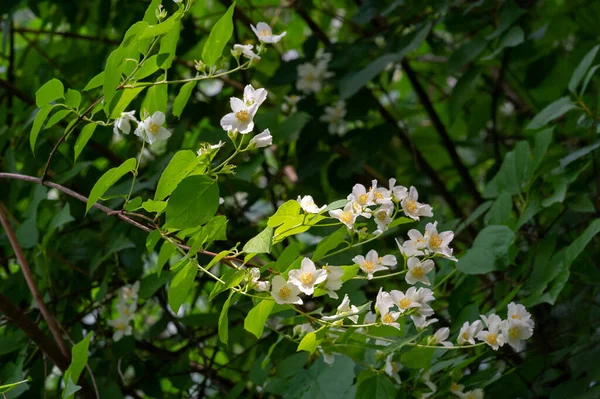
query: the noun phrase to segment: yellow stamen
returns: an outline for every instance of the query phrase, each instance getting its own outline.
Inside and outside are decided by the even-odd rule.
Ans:
[[[373,262],[369,261],[365,261],[363,264],[363,268],[369,272],[373,270],[375,266]]]
[[[266,36],[270,36],[272,32],[267,29],[261,29],[260,31],[259,29],[258,35],[262,37]]]
[[[440,247],[442,243],[442,239],[440,238],[438,234],[433,234],[430,239],[430,244],[431,248],[438,248]]]
[[[411,301],[409,298],[405,297],[399,303],[400,308],[405,309],[406,309],[411,305]]]
[[[417,205],[415,200],[409,199],[406,203],[406,207],[409,213],[415,213],[417,210]]]
[[[345,223],[350,223],[352,220],[352,214],[349,212],[347,212],[343,211],[340,217],[340,220]]]
[[[239,122],[244,123],[248,121],[249,120],[249,116],[247,111],[246,110],[242,110],[235,113],[235,117],[237,118]]]
[[[468,340],[469,338],[468,334],[465,330],[461,335],[464,340]]]
[[[519,314],[514,314],[510,317],[513,319],[518,319],[520,320],[521,318]]]
[[[377,217],[380,221],[384,221],[385,220],[387,216],[387,212],[385,211],[380,211],[378,212],[377,213]]]
[[[520,331],[518,327],[511,327],[509,330],[509,338],[514,340],[515,339],[519,339],[520,335]]]
[[[380,200],[384,198],[383,194],[379,191],[375,191],[374,194],[376,198]]]
[[[281,287],[279,291],[279,296],[283,299],[284,299],[288,298],[291,294],[291,289],[286,285],[282,287]]]
[[[311,284],[313,281],[313,275],[310,273],[302,273],[300,277],[300,281],[305,285]]]
[[[394,322],[395,321],[393,317],[388,313],[382,317],[382,321],[386,324],[390,324]]]
[[[359,195],[358,200],[359,204],[363,205],[367,204],[368,200],[368,195],[366,193],[362,193],[364,194]]]
[[[488,343],[492,345],[496,345],[497,343],[497,334],[492,333],[488,333],[487,340]]]
[[[151,133],[155,135],[159,132],[160,128],[161,127],[157,124],[153,122],[152,121],[149,125],[148,129],[150,132]]]
[[[425,273],[422,267],[421,266],[417,266],[411,269],[411,274],[418,279],[420,279]]]

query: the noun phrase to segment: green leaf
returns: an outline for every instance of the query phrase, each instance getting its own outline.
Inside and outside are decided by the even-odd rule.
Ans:
[[[147,110],[149,114],[154,114],[157,110],[166,114],[168,102],[168,89],[166,84],[161,85],[155,85],[150,87],[147,92],[142,104],[141,108]],[[165,75],[161,75],[162,78]]]
[[[88,91],[95,88],[101,87],[104,81],[105,73],[106,72],[102,71],[91,79],[87,84],[82,91]]]
[[[396,388],[394,384],[386,374],[378,374],[373,377],[362,381],[358,385],[355,399],[384,399],[396,397]]]
[[[334,210],[344,208],[345,206],[348,202],[348,200],[344,199],[340,200],[337,200],[327,205],[327,206],[323,211],[322,213],[325,213],[331,210]]]
[[[549,122],[561,116],[576,107],[567,95],[553,102],[546,107],[535,116],[532,120],[526,127],[527,130],[537,129],[544,126]]]
[[[109,169],[108,171],[103,174],[93,187],[90,193],[86,206],[86,214],[93,205],[100,199],[102,195],[122,177],[129,172],[133,172],[136,168],[136,158],[130,158],[118,167]]]
[[[431,348],[424,348],[416,347],[405,353],[401,355],[400,363],[409,368],[421,369],[424,368],[429,368],[435,349]]]
[[[176,50],[180,35],[181,26],[181,22],[179,19],[173,26],[169,32],[161,38],[159,53],[160,56],[159,63],[160,68],[166,70],[170,68],[175,57]]]
[[[533,171],[532,166],[535,166],[535,162],[531,160],[531,152],[528,142],[524,141],[520,141],[517,145],[514,150],[507,153],[498,172],[487,185],[483,193],[483,198],[494,198],[503,193],[507,193],[513,195],[519,194],[530,181]]]
[[[318,344],[317,338],[315,332],[310,332],[304,336],[298,346],[297,351],[306,351],[310,353],[314,353],[317,348]]]
[[[74,111],[67,109],[62,109],[53,114],[48,120],[47,125],[46,123],[45,129],[48,129],[65,118],[69,114],[74,112]]]
[[[182,114],[183,110],[189,99],[191,94],[197,83],[196,81],[192,81],[187,83],[183,85],[175,99],[173,105],[172,111],[173,115],[179,118]]]
[[[514,233],[507,226],[497,226],[489,226],[480,231],[473,243],[472,247],[458,260],[457,267],[460,271],[466,274],[484,274],[495,270],[496,260],[500,258],[508,253],[508,249],[514,238]]]
[[[268,227],[276,227],[292,219],[295,219],[300,213],[301,205],[295,200],[289,200],[279,206],[279,207],[273,216],[270,217],[267,224]]]
[[[595,47],[590,50],[582,60],[573,73],[573,74],[568,85],[568,88],[570,92],[575,94],[578,86],[584,76],[589,69],[594,60],[597,53],[600,48],[600,45],[596,45]]]
[[[95,130],[97,125],[93,123],[90,123],[83,127],[78,137],[74,146],[74,162],[76,162],[79,156],[86,145],[92,136]]]
[[[267,299],[260,302],[250,310],[244,321],[244,329],[256,336],[259,340],[261,338],[264,330],[264,325],[268,317],[273,309],[275,303],[272,299]]]
[[[267,226],[263,231],[256,236],[251,239],[244,245],[243,250],[244,252],[249,254],[266,253],[270,253],[272,247],[273,239],[273,228]]]
[[[153,213],[162,213],[166,207],[168,202],[164,201],[160,201],[148,200],[142,203],[142,208],[148,212]]]
[[[511,194],[506,192],[502,192],[496,199],[490,209],[485,216],[484,219],[486,225],[508,225],[511,221],[510,217],[513,206],[512,198]]]
[[[74,384],[76,384],[88,360],[88,350],[92,333],[89,333],[84,339],[75,345],[72,349],[71,363],[69,367],[65,372],[64,377],[65,381],[70,381]],[[73,396],[72,392],[68,392],[66,388],[63,392],[63,398],[72,398]]]
[[[362,89],[367,83],[373,79],[391,63],[399,62],[410,52],[417,49],[427,37],[431,29],[431,24],[428,23],[401,39],[400,49],[398,52],[385,54],[372,61],[367,67],[357,72],[353,72],[349,73],[343,77],[340,83],[340,96],[342,100],[346,99],[352,96]]]
[[[243,279],[246,273],[245,270],[239,270],[231,268],[226,270],[221,279],[225,284],[220,282],[216,282],[209,296],[209,301],[212,301],[217,295],[226,290],[239,285]]]
[[[166,210],[166,221],[165,228],[182,229],[197,227],[207,222],[217,211],[219,204],[219,189],[216,181],[206,176],[200,175],[185,177],[173,192],[168,202]]]
[[[193,171],[198,165],[197,157],[195,153],[189,150],[183,150],[175,153],[174,155],[160,177],[156,191],[154,196],[154,200],[163,200],[173,192],[179,183]]]
[[[347,228],[344,226],[342,227],[326,237],[318,244],[311,258],[314,262],[319,260],[328,253],[336,248],[343,242],[347,232]]]
[[[36,104],[38,108],[41,108],[60,98],[64,98],[64,87],[61,81],[57,79],[51,79],[38,89],[36,93]]]
[[[110,118],[115,119],[119,118],[129,105],[146,87],[142,85],[142,87],[129,88],[119,91],[119,95],[114,97],[113,102],[118,99],[117,103],[112,108]]]
[[[169,241],[164,241],[164,242],[160,249],[157,261],[157,274],[159,277],[161,273],[164,266],[169,260],[173,254],[177,251],[177,247]]]
[[[222,52],[233,33],[233,22],[232,18],[236,2],[234,2],[227,11],[217,22],[213,27],[205,44],[202,53],[202,59],[206,65],[210,66],[215,65],[217,61],[221,56]]]
[[[53,107],[52,105],[46,105],[38,111],[34,120],[30,134],[30,144],[32,152],[35,152],[35,146],[37,139],[39,133],[44,122],[51,111]]]
[[[212,242],[217,240],[226,241],[227,219],[224,215],[219,215],[214,217],[193,236],[191,240],[191,246],[189,252],[193,254],[200,250],[202,248],[207,248]]]
[[[177,10],[171,17],[160,23],[155,25],[151,25],[140,35],[139,39],[146,39],[151,38],[165,34],[171,31],[172,29],[179,28],[179,24],[178,23],[181,18],[182,14],[181,10]]]
[[[524,42],[525,36],[523,29],[518,26],[514,26],[503,36],[494,52],[487,56],[482,58],[483,61],[487,61],[493,59],[500,54],[502,50],[508,47],[515,47]]]
[[[600,65],[594,65],[588,72],[581,87],[579,94],[580,97],[584,95],[588,86],[589,83],[595,73],[600,67]]]
[[[300,248],[298,244],[294,242],[287,246],[281,254],[275,263],[274,270],[282,272],[286,270],[298,257],[300,253]],[[315,260],[313,256],[314,261]]]
[[[76,219],[71,216],[69,203],[66,203],[64,207],[55,215],[50,224],[50,228],[53,229],[60,227],[66,224],[76,220]]]
[[[459,79],[455,87],[454,87],[448,103],[448,110],[450,118],[450,122],[453,123],[456,119],[462,107],[471,97],[481,77],[481,70],[478,68],[472,68]]]
[[[146,248],[150,254],[151,253],[153,252],[156,245],[160,239],[161,238],[161,234],[160,230],[157,229],[150,232],[146,240]]]
[[[228,310],[230,306],[231,301],[235,291],[231,290],[228,298],[222,307],[218,322],[218,332],[219,340],[226,345],[228,344]]]
[[[68,89],[67,92],[65,99],[65,104],[70,107],[74,109],[78,108],[81,102],[81,94],[78,90]]]
[[[173,278],[169,286],[168,293],[168,302],[171,309],[175,314],[177,314],[181,305],[185,300],[194,283],[198,271],[198,267],[193,262],[186,260],[187,263],[181,268]]]
[[[485,50],[488,44],[488,40],[481,35],[474,38],[460,47],[450,55],[447,66],[447,74],[453,74],[457,71],[464,65],[470,62]]]

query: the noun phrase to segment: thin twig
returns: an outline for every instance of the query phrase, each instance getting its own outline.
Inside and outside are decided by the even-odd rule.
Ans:
[[[0,201],[0,222],[3,227],[17,258],[27,284],[42,315],[46,321],[50,330],[58,345],[61,351],[66,358],[70,358],[70,352],[61,334],[57,321],[46,306],[34,280],[32,272],[8,218],[8,212],[3,203]]]

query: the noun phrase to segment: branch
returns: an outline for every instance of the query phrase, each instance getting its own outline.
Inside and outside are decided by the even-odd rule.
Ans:
[[[40,30],[25,28],[18,27],[13,29],[17,32],[22,33],[44,34],[47,35],[78,39],[90,41],[98,41],[107,44],[115,45],[119,45],[121,41],[108,38],[98,37],[79,34],[75,33],[67,32],[63,32],[44,30]]]
[[[0,293],[0,311],[5,314],[7,318],[11,320],[16,326],[26,333],[27,336],[52,360],[56,366],[64,372],[69,367],[70,361],[69,357],[66,357],[57,345],[38,328],[36,324],[26,317],[23,311],[11,303],[7,297]]]
[[[4,204],[0,201],[0,222],[4,229],[17,258],[27,284],[42,315],[46,321],[50,330],[58,345],[62,353],[67,360],[70,356],[70,352],[61,334],[57,321],[46,306],[41,296],[33,277],[33,274],[31,270],[13,229],[8,219],[8,214]]]
[[[415,72],[405,58],[401,63],[403,68],[422,104],[429,116],[453,163],[460,175],[466,187],[478,204],[482,203],[483,199],[480,194],[472,177],[457,153],[456,148],[449,135],[426,92],[419,82]]]
[[[79,200],[84,203],[87,203],[88,198],[64,186],[48,181],[43,181],[39,178],[32,176],[20,174],[0,172],[0,179],[9,179],[30,182],[56,189],[70,196]],[[100,210],[110,216],[115,216],[124,221],[146,232],[150,232],[154,231],[156,226],[152,227],[142,224],[128,216],[129,215],[120,210],[115,210],[94,202],[93,207]],[[236,268],[231,262],[235,261],[241,264],[244,263],[242,260],[232,256],[227,256],[222,258],[222,261],[229,262],[228,266]],[[177,246],[185,250],[189,250],[191,248],[185,242],[177,237],[172,237],[173,239],[178,241]],[[200,250],[197,252],[211,257],[215,257],[219,254],[206,250]],[[249,267],[260,267],[262,266],[247,262],[244,264]]]

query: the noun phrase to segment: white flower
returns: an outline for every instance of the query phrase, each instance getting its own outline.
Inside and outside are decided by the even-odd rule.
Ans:
[[[258,105],[254,104],[247,106],[240,98],[230,97],[230,105],[233,112],[227,114],[221,119],[220,124],[225,131],[237,131],[242,134],[246,134],[252,131],[254,127],[253,119],[258,109]]]
[[[378,264],[381,266],[387,266],[391,268],[395,268],[397,264],[397,260],[395,256],[391,255],[387,254],[389,255],[385,255],[382,257],[378,257]]]
[[[391,215],[392,215],[394,210],[394,206],[391,202],[380,206],[374,213],[375,216],[374,219],[378,227],[375,234],[381,233],[387,230],[389,225],[392,221]]]
[[[441,254],[445,258],[450,260],[457,261],[457,260],[453,255],[452,257],[453,249],[449,248],[449,244],[453,239],[455,234],[451,231],[447,231],[438,233],[437,228],[437,220],[436,222],[427,224],[425,229],[425,233],[424,237],[427,247],[431,252]]]
[[[132,334],[132,327],[130,324],[130,319],[126,317],[121,315],[116,319],[108,321],[108,324],[116,329],[113,335],[113,340],[116,341],[120,340],[123,336],[127,336]]]
[[[361,255],[356,256],[352,259],[355,263],[359,265],[360,269],[367,274],[367,279],[373,279],[373,274],[379,271],[388,270],[388,268],[382,264],[379,263],[379,256],[375,250],[371,250],[367,253],[366,257]]]
[[[321,319],[326,321],[330,320],[334,320],[338,318],[337,316],[347,314],[358,313],[358,309],[355,305],[350,305],[350,299],[346,293],[343,300],[339,306],[338,305],[337,311],[335,316],[326,316]],[[355,325],[358,321],[359,315],[355,314],[346,318],[350,319]]]
[[[444,327],[439,329],[434,333],[432,340],[432,344],[435,345],[440,344],[446,347],[452,347],[452,343],[448,341],[447,340],[450,331],[448,327]]]
[[[244,87],[243,99],[247,106],[255,105],[260,106],[266,100],[268,92],[264,88],[254,89],[252,85],[249,84]]]
[[[385,371],[387,375],[391,378],[395,380],[396,383],[401,384],[401,381],[400,377],[398,373],[401,368],[401,364],[397,362],[394,362],[393,359],[394,354],[393,353],[389,355],[388,355],[386,359],[385,366]]]
[[[248,148],[252,149],[253,148],[261,148],[269,146],[272,144],[273,137],[272,137],[268,128],[262,132],[251,139],[248,145]]]
[[[119,313],[119,317],[120,317],[127,320],[131,320],[134,318],[136,309],[137,309],[137,303],[133,301],[131,303],[127,303],[120,301],[117,304],[117,312]]]
[[[327,364],[332,365],[335,361],[335,356],[334,354],[329,352],[325,352],[322,348],[319,347],[319,350],[323,357],[323,361]]]
[[[502,321],[499,316],[493,314],[488,317],[481,315],[481,317],[486,325],[488,329],[479,332],[476,336],[477,339],[486,343],[495,350],[504,345],[504,337],[501,332],[502,325]]]
[[[408,233],[410,240],[406,240],[402,245],[401,251],[409,257],[414,256],[422,256],[425,254],[426,244],[425,238],[419,231],[415,229],[411,229]]]
[[[202,147],[197,151],[197,155],[200,156],[206,155],[210,154],[214,150],[218,149],[224,146],[226,143],[220,140],[218,144],[212,145],[207,145]]]
[[[278,35],[274,35],[271,28],[267,23],[263,22],[259,22],[255,28],[254,25],[251,25],[252,30],[257,36],[259,40],[264,43],[277,43],[286,35],[285,31]]]
[[[391,191],[394,199],[399,202],[403,200],[407,195],[407,191],[408,191],[406,187],[400,185],[396,186],[395,184],[397,179],[393,178],[389,178],[389,191]]]
[[[318,207],[315,203],[311,195],[307,195],[303,197],[299,196],[298,195],[297,201],[300,205],[304,212],[313,214],[317,214],[323,211],[327,206],[328,205],[323,205],[322,207]]]
[[[422,262],[416,257],[410,257],[407,262],[408,271],[406,274],[405,279],[407,283],[413,285],[420,281],[422,283],[430,286],[430,282],[427,276],[427,274],[433,270],[434,266],[434,262],[430,259],[426,260]]]
[[[162,126],[165,121],[165,114],[157,110],[153,115],[148,117],[143,121],[139,122],[137,129],[135,130],[135,134],[143,139],[150,144],[151,144],[158,140],[166,140],[171,136],[171,132]]]
[[[420,298],[415,287],[410,287],[405,293],[401,291],[397,290],[391,290],[390,294],[394,302],[398,307],[400,312],[403,313],[413,308],[417,308],[421,306],[419,300]]]
[[[304,323],[299,325],[295,325],[293,328],[293,332],[294,336],[297,335],[301,337],[311,332],[312,332],[316,331],[314,329],[310,323]]]
[[[270,290],[270,282],[266,281],[260,281],[260,270],[257,268],[252,268],[250,271],[252,279],[251,280],[251,284],[254,288],[257,291],[261,292],[265,292]]]
[[[517,351],[521,351],[524,347],[524,341],[530,338],[533,334],[533,327],[525,321],[517,319],[508,319],[503,322],[502,330],[502,334],[506,342]]]
[[[284,277],[277,275],[272,279],[271,284],[271,294],[277,304],[301,304],[303,303],[302,299],[298,297],[299,289],[296,285],[286,281]]]
[[[477,389],[465,392],[461,395],[461,399],[483,399],[484,397],[484,393],[482,389]]]
[[[122,112],[120,117],[114,121],[114,125],[113,130],[114,134],[119,135],[119,130],[125,134],[129,134],[131,130],[130,122],[139,123],[135,117],[135,111],[130,111],[128,112]]]
[[[312,295],[314,291],[314,286],[324,281],[327,277],[327,273],[324,269],[317,270],[314,263],[310,259],[305,257],[302,261],[300,269],[291,270],[289,273],[289,279],[290,283],[297,285],[300,291],[308,295]]]
[[[254,46],[250,44],[244,45],[238,44],[234,44],[233,48],[237,55],[241,54],[242,55],[246,58],[250,59],[251,60],[259,60],[262,58],[261,57],[252,51],[253,47]]]
[[[320,117],[320,121],[328,123],[328,130],[330,134],[336,134],[342,136],[346,133],[347,129],[346,123],[343,119],[346,114],[345,104],[343,101],[339,101],[333,106],[329,106],[325,107],[325,114]]]
[[[328,265],[323,267],[327,274],[327,277],[325,281],[325,288],[330,298],[338,299],[338,295],[335,291],[339,290],[342,286],[342,277],[345,271],[339,266],[330,266]]]
[[[121,298],[122,298],[127,301],[137,301],[138,294],[140,285],[140,281],[136,281],[133,285],[129,286],[125,286],[121,288]]]
[[[512,302],[508,304],[508,320],[520,320],[525,322],[533,328],[534,326],[534,322],[531,318],[530,314],[523,305],[519,304],[514,304],[516,303]]]
[[[462,394],[463,389],[464,391],[464,385],[460,384],[457,383],[453,381],[451,384],[450,389],[451,392],[456,395],[460,397]]]
[[[293,114],[297,112],[297,104],[304,98],[301,96],[295,95],[292,95],[288,96],[284,96],[285,103],[281,104],[282,111],[291,114]]]
[[[418,198],[418,193],[415,187],[411,186],[408,195],[401,201],[401,205],[404,211],[405,215],[415,220],[420,220],[421,216],[431,217],[433,215],[431,206],[417,202]]]
[[[470,324],[466,321],[462,326],[459,333],[457,340],[458,344],[463,345],[467,342],[474,346],[475,342],[474,337],[481,331],[483,327],[480,321],[478,320]]]
[[[341,211],[340,209],[329,211],[330,218],[331,217],[339,220],[350,229],[352,229],[358,215],[355,213],[351,203],[349,202]]]
[[[420,398],[427,397],[428,397],[436,393],[437,389],[437,386],[430,380],[430,376],[431,372],[427,371],[423,373],[422,378],[425,383],[425,384],[431,391],[430,393],[424,394]]]
[[[369,190],[372,194],[373,199],[376,204],[390,204],[392,201],[392,192],[389,190],[381,187],[377,188],[377,180],[372,180],[372,185]]]
[[[298,79],[296,83],[296,87],[298,90],[308,94],[312,92],[316,93],[321,91],[323,87],[323,81],[327,78],[333,76],[333,73],[327,71],[327,65],[330,59],[331,58],[324,58],[317,61],[317,64],[307,63],[302,64],[297,67],[297,71]]]
[[[390,294],[390,293],[383,291],[381,287],[377,296],[375,307],[379,312],[381,316],[382,323],[388,325],[392,326],[396,328],[400,328],[400,325],[396,321],[400,315],[400,312],[394,311],[390,312],[390,309],[394,306],[394,302]]]
[[[416,315],[411,315],[411,318],[416,328],[421,329],[423,329],[427,327],[432,324],[436,323],[438,320],[437,318],[433,318],[429,319],[428,320],[426,316]]]

